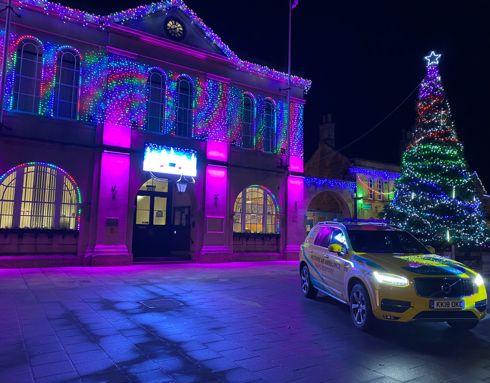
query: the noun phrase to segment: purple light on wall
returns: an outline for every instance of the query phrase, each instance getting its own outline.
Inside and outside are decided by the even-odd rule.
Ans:
[[[108,122],[105,122],[103,132],[103,141],[104,145],[112,146],[122,148],[130,148],[131,144],[131,130],[129,127]]]
[[[291,156],[289,162],[289,167],[290,171],[295,172],[302,173],[304,170],[304,165],[303,158],[294,156]]]
[[[228,160],[228,143],[226,142],[212,141],[207,141],[206,152],[206,156],[208,160],[213,160],[221,162],[227,162]]]

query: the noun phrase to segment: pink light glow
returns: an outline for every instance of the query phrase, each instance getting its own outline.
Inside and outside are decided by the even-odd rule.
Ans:
[[[225,142],[212,141],[208,141],[207,144],[206,153],[207,159],[222,162],[227,162],[228,160],[228,144]]]
[[[131,144],[131,131],[128,127],[108,122],[105,121],[103,131],[103,141],[104,145],[112,146],[122,148],[130,148]]]
[[[299,207],[298,206],[303,203],[304,195],[304,177],[296,176],[288,176],[288,204],[290,207],[293,206]]]
[[[206,172],[207,180],[208,184],[211,180],[226,178],[227,174],[227,168],[219,166],[213,165],[208,165]]]
[[[290,171],[294,172],[303,173],[304,169],[304,167],[303,158],[294,156],[291,156],[289,161],[290,167]]]

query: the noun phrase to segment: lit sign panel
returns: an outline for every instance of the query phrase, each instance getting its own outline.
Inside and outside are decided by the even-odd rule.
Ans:
[[[197,153],[193,150],[150,144],[145,144],[145,152],[144,157],[143,170],[158,173],[180,175],[196,177],[197,173]]]

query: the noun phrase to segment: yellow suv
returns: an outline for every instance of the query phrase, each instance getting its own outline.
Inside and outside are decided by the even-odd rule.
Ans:
[[[419,321],[444,321],[454,328],[463,329],[472,329],[486,316],[487,296],[482,276],[459,262],[433,254],[434,249],[425,246],[407,232],[380,222],[358,222],[342,223],[333,221],[318,223],[310,232],[301,248],[300,259],[301,287],[304,295],[309,298],[315,298],[319,291],[350,306],[351,319],[357,328],[365,330],[372,326],[375,319],[400,322]]]

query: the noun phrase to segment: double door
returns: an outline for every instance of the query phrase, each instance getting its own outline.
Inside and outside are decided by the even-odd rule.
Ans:
[[[186,206],[172,207],[172,184],[168,185],[168,180],[166,187],[161,187],[153,185],[144,185],[137,194],[136,207],[133,235],[133,254],[136,260],[154,259],[169,260],[189,259],[190,253],[190,207]]]

